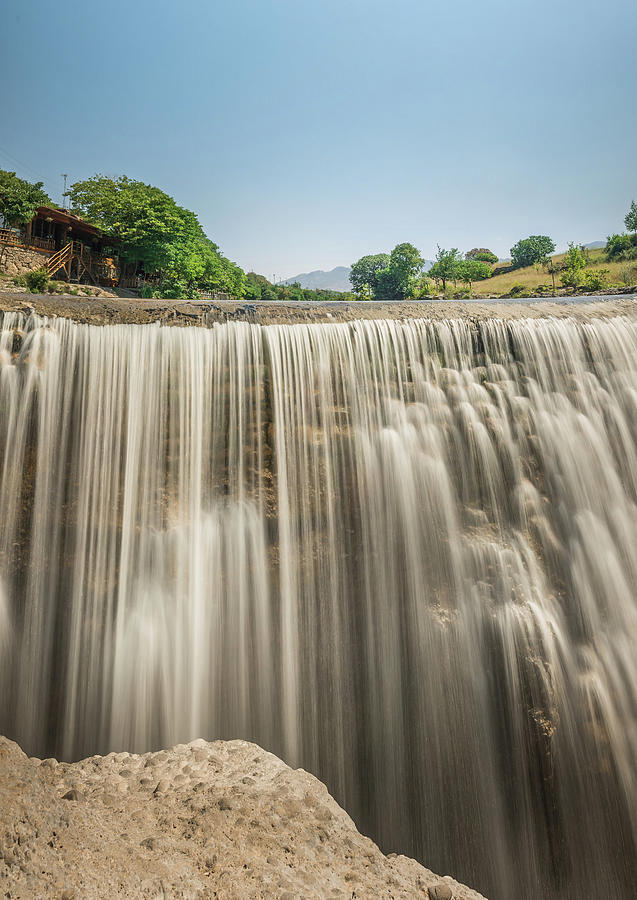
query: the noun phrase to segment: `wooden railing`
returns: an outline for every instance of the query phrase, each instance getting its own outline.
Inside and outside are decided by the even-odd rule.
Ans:
[[[47,252],[51,252],[55,250],[55,241],[51,239],[36,237],[27,238],[24,234],[13,229],[3,228],[0,231],[0,244],[22,247],[29,249],[41,250]]]
[[[50,277],[64,269],[67,278],[70,278],[70,265],[73,253],[73,246],[71,242],[48,258],[46,264],[46,268]]]
[[[108,258],[92,250],[80,241],[71,240],[57,251],[53,240],[34,236],[30,238],[16,230],[9,228],[0,228],[0,246],[6,245],[38,250],[49,255],[42,263],[51,278],[63,271],[66,280],[86,280],[94,284],[101,280],[113,284],[117,284],[117,272],[115,266],[104,261]]]
[[[51,252],[55,250],[55,241],[52,239],[48,239],[37,237],[32,237],[27,243],[25,240],[25,245],[40,250]]]

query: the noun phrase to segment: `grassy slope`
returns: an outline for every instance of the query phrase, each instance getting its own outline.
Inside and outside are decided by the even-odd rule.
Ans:
[[[530,291],[535,290],[540,285],[544,285],[552,292],[552,277],[543,267],[530,266],[500,275],[496,275],[484,281],[473,283],[473,296],[479,296],[500,295],[508,293],[515,284],[521,284]],[[622,280],[621,273],[627,270],[632,270],[631,284],[637,284],[637,261],[608,262],[603,249],[589,250],[589,269],[608,269],[607,283],[609,287],[624,287],[626,282]],[[556,289],[562,288],[558,272],[555,276]],[[559,264],[564,258],[563,253],[553,257],[554,261]],[[462,287],[459,282],[458,288]]]

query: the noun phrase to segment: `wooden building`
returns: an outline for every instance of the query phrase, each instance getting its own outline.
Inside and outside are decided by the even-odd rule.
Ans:
[[[120,283],[120,273],[117,255],[117,241],[109,237],[97,227],[64,210],[53,207],[43,206],[37,209],[34,217],[23,229],[11,228],[0,229],[0,244],[23,248],[42,254],[42,267],[46,268],[51,278],[58,278],[71,282],[98,284],[114,286]]]

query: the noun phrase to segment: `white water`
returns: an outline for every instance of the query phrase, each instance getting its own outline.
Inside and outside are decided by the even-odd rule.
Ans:
[[[33,753],[75,757],[118,749],[141,751],[195,738],[248,738],[321,776],[363,829],[389,849],[417,855],[435,871],[450,872],[493,898],[576,898],[591,888],[630,897],[637,874],[635,843],[637,828],[637,323],[624,318],[579,323],[565,319],[435,323],[422,320],[283,326],[228,324],[207,329],[148,326],[91,327],[5,314],[0,342],[0,729]],[[27,329],[19,353],[13,341],[15,328]]]

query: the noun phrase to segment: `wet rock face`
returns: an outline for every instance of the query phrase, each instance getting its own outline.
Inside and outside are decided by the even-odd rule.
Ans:
[[[0,889],[7,898],[80,898],[90,900],[107,897],[232,898],[441,898],[457,900],[483,900],[482,896],[447,877],[441,878],[404,856],[385,857],[372,841],[359,834],[349,816],[337,805],[321,782],[302,770],[293,770],[258,746],[242,741],[206,743],[202,739],[164,751],[139,755],[116,753],[68,764],[27,758],[16,744],[0,737]]]

